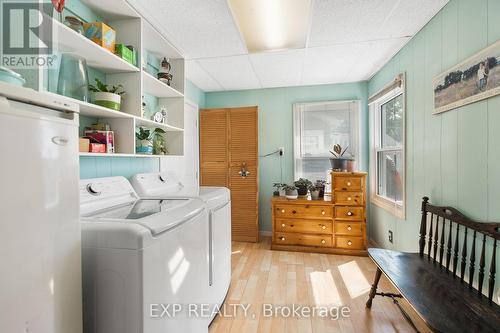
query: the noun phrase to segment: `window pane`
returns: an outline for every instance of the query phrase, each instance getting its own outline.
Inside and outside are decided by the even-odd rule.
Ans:
[[[377,157],[378,173],[377,177],[378,181],[378,185],[377,194],[387,198],[398,203],[401,203],[403,199],[403,155],[402,150],[394,150],[390,151],[377,152]]]
[[[296,174],[296,178],[304,178],[308,179],[313,182],[317,180],[328,180],[327,175],[331,167],[330,163],[329,158],[317,158],[313,159],[301,159],[299,163],[301,163],[299,169],[301,170],[300,174]]]
[[[355,119],[352,111],[349,111],[349,107],[347,104],[343,110],[334,110],[306,111],[302,112],[301,141],[301,157],[331,157],[329,152],[335,144],[339,144],[343,147],[349,146],[348,152],[355,157],[357,153],[356,148],[358,142],[355,142],[357,133],[353,133],[352,127],[354,126]]]
[[[381,147],[402,147],[403,143],[404,126],[403,125],[403,96],[401,93],[400,95],[387,102],[381,106]]]

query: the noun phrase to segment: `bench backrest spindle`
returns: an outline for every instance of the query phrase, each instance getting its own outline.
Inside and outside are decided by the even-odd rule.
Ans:
[[[473,285],[477,285],[477,293],[479,297],[483,297],[483,287],[486,269],[487,247],[489,251],[491,244],[493,250],[489,267],[488,288],[487,293],[488,301],[492,302],[495,286],[497,241],[500,237],[500,223],[482,223],[471,220],[454,208],[430,205],[428,197],[423,197],[419,244],[419,254],[421,258],[426,254],[427,260],[437,262],[455,277],[459,277],[462,284],[466,279],[467,258],[469,255],[468,284],[470,289],[475,289]],[[477,278],[474,282],[476,268],[476,238],[478,233],[482,235]],[[472,230],[472,243],[470,249],[470,254],[467,253],[469,249],[468,238],[468,229]],[[459,242],[463,236],[463,245]],[[459,267],[459,256],[460,258],[460,270]]]
[[[458,243],[459,243],[460,224],[457,223],[457,227],[456,231],[454,247],[453,260],[453,273],[454,277],[456,275],[458,260],[458,251],[459,247]]]

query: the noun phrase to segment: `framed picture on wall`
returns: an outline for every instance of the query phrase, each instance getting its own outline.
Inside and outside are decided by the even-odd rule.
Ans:
[[[433,81],[434,97],[434,114],[437,114],[488,98],[500,94],[500,40],[499,40],[461,63],[435,77]]]

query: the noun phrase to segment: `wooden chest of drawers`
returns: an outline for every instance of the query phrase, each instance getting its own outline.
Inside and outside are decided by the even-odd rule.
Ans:
[[[291,200],[275,196],[272,200],[272,218],[273,228],[272,249],[297,251],[362,255],[366,255],[366,173],[361,173],[332,172],[332,195],[324,200],[313,201],[307,198]]]

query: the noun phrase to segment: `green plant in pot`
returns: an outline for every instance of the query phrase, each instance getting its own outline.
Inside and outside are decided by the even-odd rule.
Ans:
[[[340,171],[344,172],[349,171],[354,171],[354,159],[345,155],[349,147],[348,146],[343,149],[339,144],[336,144],[330,152],[334,156],[330,160],[331,166],[334,171]]]
[[[306,196],[308,192],[308,187],[312,185],[312,182],[307,179],[301,178],[300,179],[294,182],[295,187],[297,187],[298,195],[301,196]]]
[[[293,186],[295,185],[289,185],[285,184],[284,183],[283,188],[285,191],[285,195],[287,199],[296,199],[298,198],[298,194],[297,187]]]
[[[94,104],[98,105],[118,111],[121,109],[121,104],[122,96],[125,92],[122,85],[112,86],[105,84],[97,78],[95,79],[96,85],[89,85],[89,89],[92,93],[92,100]]]
[[[315,187],[319,190],[319,198],[323,198],[325,193],[326,180],[316,180],[315,185],[314,183]]]
[[[312,201],[313,200],[319,200],[320,189],[314,185],[312,183],[308,188],[310,192]]]
[[[136,153],[141,154],[152,155],[153,153],[157,154],[161,154],[161,146],[165,142],[162,134],[167,133],[161,128],[150,129],[139,126],[136,131]],[[157,150],[154,149],[154,143],[156,139],[157,145]],[[160,145],[157,144],[160,143]]]
[[[273,196],[285,196],[285,192],[284,187],[286,184],[280,183],[274,183],[273,186],[274,189]]]

